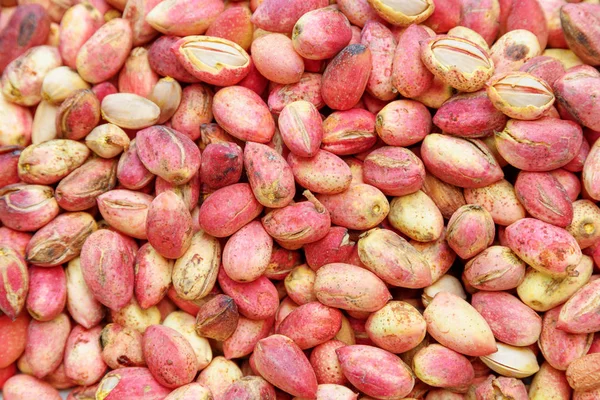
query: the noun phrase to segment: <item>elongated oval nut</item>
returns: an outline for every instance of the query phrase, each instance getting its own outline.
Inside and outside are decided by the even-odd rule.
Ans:
[[[308,349],[316,346],[334,338],[341,326],[342,315],[340,311],[334,308],[328,307],[317,301],[313,301],[302,305],[291,312],[281,323],[277,329],[277,333],[284,335],[290,338],[302,349]]]
[[[224,248],[223,253],[223,266],[228,276],[234,280],[241,282],[251,281],[263,275],[270,261],[273,243],[272,239],[264,229],[260,221],[253,221],[231,236]]]
[[[41,228],[57,216],[59,212],[58,204],[54,198],[54,192],[50,186],[15,184],[6,186],[0,190],[0,220],[6,227],[21,231],[34,231]]]
[[[381,17],[393,25],[406,26],[413,24],[418,24],[426,20],[433,12],[435,8],[434,1],[430,0],[398,1],[400,0],[368,0],[369,3],[377,13]]]
[[[294,267],[287,275],[284,280],[285,289],[288,296],[293,302],[299,305],[303,305],[317,300],[316,296],[313,289],[316,277],[316,273],[305,264],[301,264],[301,265]],[[278,316],[282,315],[278,312]]]
[[[428,286],[432,283],[430,267],[424,257],[404,239],[391,230],[376,228],[362,234],[358,242],[358,253],[361,261],[369,269],[390,285],[409,288],[422,288]]]
[[[155,175],[146,168],[138,156],[137,150],[136,139],[132,139],[130,143],[129,148],[123,152],[119,159],[119,162],[117,166],[117,177],[120,184],[127,189],[136,190],[140,189],[146,186],[154,179]]]
[[[333,194],[344,192],[350,186],[352,179],[352,175],[350,167],[345,163],[343,159],[332,153],[321,149],[319,149],[313,157],[309,159],[303,157],[297,156],[291,152],[287,157],[287,161],[292,170],[295,179],[301,186],[314,193]],[[207,157],[204,152],[202,157]]]
[[[387,351],[373,346],[363,345],[352,345],[339,348],[336,352],[344,375],[357,389],[370,396],[383,399],[402,398],[409,394],[414,386],[415,380],[410,368],[397,356]]]
[[[158,304],[163,299],[171,285],[172,279],[173,261],[162,257],[148,242],[140,247],[136,255],[134,268],[135,278],[135,283],[134,292],[136,298],[143,309],[147,309]]]
[[[0,310],[13,320],[22,312],[26,300],[29,287],[29,274],[27,270],[27,265],[23,257],[10,247],[0,245]]]
[[[460,257],[464,259],[469,259],[478,254],[492,244],[495,236],[495,226],[490,213],[484,208],[478,205],[469,204],[459,208],[452,216],[448,222],[446,239],[449,245],[456,253]]]
[[[330,215],[328,211],[308,190],[302,194],[309,200],[307,201],[295,203],[272,211],[262,218],[263,225],[268,234],[274,238],[282,247],[290,249],[296,249],[307,243],[311,243],[321,239],[326,236],[331,225]]]
[[[35,319],[39,321],[50,321],[59,315],[64,309],[67,298],[67,284],[64,270],[61,265],[56,267],[31,267],[29,271],[29,291],[27,297],[27,309],[30,315]]]
[[[97,326],[88,330],[78,324],[71,332],[65,346],[65,354],[64,359],[65,373],[67,377],[77,384],[84,386],[88,386],[100,381],[106,370],[106,365],[102,359],[102,351],[100,345],[100,334],[103,327]]]
[[[413,153],[407,149],[389,146],[371,151],[364,161],[364,171],[363,175],[365,182],[374,186],[383,191],[386,195],[397,196],[402,196],[417,192],[422,187],[425,176],[425,170],[422,161]]]
[[[600,282],[596,280],[588,283],[577,291],[564,305],[561,311],[557,325],[558,328],[572,333],[584,333],[595,332],[600,324],[600,318],[598,318],[598,289],[600,286]]]
[[[203,34],[219,14],[223,11],[224,5],[222,1],[216,0],[170,0],[161,2],[150,11],[146,18],[146,22],[155,29],[167,35],[173,35],[184,36],[196,34]]]
[[[440,292],[433,299],[426,309],[423,315],[427,323],[427,332],[431,335],[441,344],[462,354],[473,356],[484,356],[494,353],[497,349],[497,345],[490,327],[482,316],[467,302],[456,295],[446,292]]]
[[[273,385],[295,396],[311,398],[315,398],[317,391],[317,380],[311,365],[306,357],[301,350],[292,340],[285,336],[276,334],[261,340],[255,346],[253,359],[257,372]]]
[[[211,235],[217,237],[226,237],[231,235],[258,216],[263,211],[263,206],[256,199],[253,194],[251,187],[248,183],[238,183],[221,188],[216,191],[204,201],[200,208],[198,220],[201,228]]]
[[[446,36],[438,36],[421,42],[421,57],[423,62],[432,73],[447,84],[463,92],[474,92],[484,87],[486,81],[492,76],[494,70],[494,63],[486,51],[471,41],[462,38]]]
[[[567,164],[576,156],[581,146],[581,141],[583,140],[581,128],[576,122],[547,117],[543,117],[534,121],[509,120],[504,130],[495,134],[496,147],[501,156],[511,165],[525,171],[549,171]]]
[[[344,192],[338,194],[328,195],[317,195],[317,199],[321,202],[330,213],[332,223],[338,225],[351,229],[364,230],[375,227],[385,219],[389,212],[390,208],[388,201],[384,194],[378,189],[373,186],[366,184],[358,184],[352,186]]]
[[[507,227],[505,233],[505,239],[508,246],[522,259],[530,266],[540,271],[558,278],[569,276],[576,276],[575,268],[581,260],[582,256],[581,250],[576,241],[566,230],[532,218],[524,218]],[[547,245],[552,242],[552,246]]]
[[[589,333],[570,333],[557,328],[557,324],[559,321],[560,312],[564,306],[560,305],[548,311],[544,314],[541,334],[539,340],[538,345],[545,359],[552,367],[562,371],[566,370],[571,363],[585,355],[590,348],[593,338],[593,334]]]
[[[577,56],[587,64],[595,66],[600,64],[600,60],[598,57],[598,50],[600,50],[600,44],[597,39],[598,27],[597,28],[598,15],[598,11],[595,5],[588,6],[586,5],[578,5],[574,6],[568,6],[560,9],[560,20],[565,39],[570,49],[574,51]]]
[[[80,258],[78,257],[69,262],[65,271],[66,275],[67,301],[67,309],[72,318],[79,324],[89,329],[99,324],[105,315],[105,310],[102,304],[96,300],[92,293],[86,285],[81,268]]]
[[[150,243],[163,257],[175,259],[181,257],[187,251],[191,244],[193,234],[191,214],[182,199],[175,193],[171,191],[166,191],[154,198],[148,210],[148,214],[146,220],[146,234]]]
[[[250,57],[246,51],[237,44],[231,41],[226,39],[208,36],[188,36],[173,44],[171,51],[176,55],[177,59],[191,75],[207,83],[222,86],[229,86],[234,85],[241,81],[248,73],[250,69]]]
[[[84,163],[90,153],[89,149],[83,144],[73,140],[63,139],[55,139],[35,145],[29,146],[21,152],[18,166],[19,176],[23,182],[41,184],[52,184],[57,182],[66,176]]]
[[[483,206],[491,214],[494,221],[497,225],[507,226],[520,219],[526,217],[526,210],[520,202],[511,183],[505,179],[500,180],[482,188],[473,188],[464,190],[464,194],[466,202]]]
[[[337,307],[345,310],[374,312],[378,310],[384,306],[391,297],[385,283],[374,274],[366,269],[349,264],[337,263],[332,263],[322,267],[317,271],[317,275],[314,286],[314,290],[318,300],[322,303],[331,307]]]
[[[140,239],[146,239],[146,221],[148,210],[153,199],[152,196],[137,192],[121,189],[117,190],[111,190],[97,197],[97,202],[100,213],[107,223],[114,228],[130,236]]]
[[[593,200],[600,198],[600,176],[597,174],[596,169],[600,162],[600,143],[596,142],[592,146],[584,164],[582,175],[583,185],[586,191]]]
[[[405,235],[414,240],[421,242],[429,242],[437,240],[441,237],[444,228],[443,217],[441,213],[429,196],[422,191],[419,190],[413,193],[400,196],[393,199],[390,205],[390,211],[388,218],[391,225]]]
[[[539,338],[542,327],[542,319],[532,310],[513,296],[504,292],[482,292],[474,293],[471,302],[472,306],[481,314],[488,324],[497,339],[501,342],[515,346],[528,346],[536,342]]]
[[[97,300],[111,309],[117,311],[129,303],[133,295],[134,283],[133,258],[127,249],[123,237],[118,233],[106,229],[102,229],[93,233],[84,244],[81,253],[81,267],[85,282]]]
[[[163,124],[173,116],[179,107],[182,97],[182,88],[178,81],[170,77],[165,77],[158,80],[148,97],[148,99],[157,105],[160,109],[160,114],[156,124]]]
[[[157,325],[153,325],[146,330],[143,340],[143,347],[144,357],[152,374],[159,383],[166,387],[175,388],[191,382],[197,371],[197,361],[192,347],[185,337],[173,329],[165,326]]]
[[[459,187],[468,188],[475,188],[484,187],[503,178],[503,173],[496,160],[488,148],[482,141],[474,139],[464,139],[438,134],[430,134],[425,137],[421,149],[421,156],[426,168],[439,179]]]
[[[547,172],[535,172],[521,171],[518,175],[515,184],[515,190],[517,197],[531,216],[548,223],[565,228],[570,224],[573,218],[573,205],[565,189],[553,175]]]
[[[35,233],[27,245],[26,252],[26,260],[31,264],[43,266],[54,266],[62,264],[69,261],[78,256],[88,236],[97,230],[97,225],[92,215],[84,212],[73,212],[59,215],[49,223]]]
[[[117,160],[94,157],[85,162],[82,166],[70,173],[67,177],[63,178],[56,188],[55,197],[59,205],[64,209],[70,211],[78,211],[85,210],[95,205],[97,196],[101,195],[115,187],[116,183]]]
[[[242,283],[236,282],[227,276],[223,268],[219,268],[218,280],[219,284],[224,293],[234,299],[239,311],[244,317],[255,320],[263,320],[275,315],[279,304],[279,298],[276,287],[270,280],[263,276],[251,282]]]
[[[48,383],[44,381],[27,374],[18,374],[6,380],[3,386],[3,393],[6,399],[19,399],[32,398],[52,400],[59,400],[62,398],[58,391]]]
[[[155,399],[153,400],[164,399],[172,390],[163,386],[153,377],[148,368],[134,367],[128,368],[118,368],[106,374],[99,384],[96,394],[97,400],[106,400],[129,399],[134,400]]]
[[[487,93],[489,98],[497,109],[503,112],[507,117],[523,120],[534,120],[540,117],[553,105],[555,98],[551,87],[545,81],[530,74],[521,72],[510,72],[496,77],[488,84]]]
[[[57,105],[61,103],[74,91],[80,89],[87,89],[91,86],[81,78],[77,72],[67,66],[61,66],[49,71],[44,78],[41,90],[42,98],[46,101],[54,105]]]
[[[63,358],[64,350],[71,328],[71,324],[69,318],[66,314],[62,313],[51,321],[43,322],[33,320],[30,322],[27,334],[27,345],[24,353],[31,366],[31,371],[33,375],[41,379],[57,369],[61,363]]]
[[[575,276],[569,276],[565,278],[557,278],[532,268],[528,269],[522,282],[517,288],[517,292],[522,301],[534,310],[542,312],[546,311],[567,301],[574,293],[588,282],[592,274],[594,262],[591,257],[584,255],[579,263],[574,270],[573,275],[578,274]]]
[[[200,168],[201,156],[199,149],[193,141],[181,133],[173,129],[160,125],[156,125],[137,132],[136,139],[137,153],[141,161],[149,171],[159,176],[168,182],[178,185],[184,184],[190,181]]]
[[[99,28],[83,45],[77,53],[76,62],[77,71],[82,78],[88,82],[93,83],[99,83],[107,80],[114,76],[121,68],[125,62],[132,48],[132,32],[130,22],[122,18],[114,18]]]
[[[468,262],[464,268],[463,278],[471,286],[480,290],[497,291],[514,289],[522,283],[525,277],[526,268],[526,264],[514,254],[510,248],[503,246],[491,246],[486,249]]]
[[[197,300],[203,298],[211,291],[215,284],[221,260],[221,247],[218,240],[203,231],[199,231],[192,236],[190,244],[186,251],[176,260],[173,270],[173,286],[180,297],[186,300]]]
[[[400,301],[390,301],[384,307],[370,315],[365,325],[365,329],[368,336],[378,347],[393,353],[403,353],[412,349],[422,342],[426,334],[426,321],[418,310],[408,303]]]
[[[155,124],[158,120],[160,116],[160,108],[151,101],[138,95],[130,93],[118,93],[106,96],[103,100],[101,106],[102,117],[106,120],[122,128],[133,129],[141,129]]]
[[[295,184],[293,175],[291,169],[283,157],[273,149],[266,145],[258,143],[250,142],[246,144],[244,151],[244,165],[247,172],[250,185],[256,198],[263,206],[271,208],[281,208],[287,206],[291,201],[295,194]]]
[[[58,135],[56,127],[56,116],[59,108],[43,100],[37,105],[31,129],[31,140],[32,144],[37,144],[51,140],[56,139]]]
[[[312,157],[318,152],[323,134],[322,119],[316,107],[311,103],[305,100],[301,100],[289,104],[285,106],[280,115],[278,121],[279,128],[284,142],[291,152],[300,157]]]
[[[498,351],[492,354],[479,357],[483,362],[494,371],[502,375],[517,378],[522,378],[530,376],[534,374],[540,369],[534,352],[528,347],[517,347],[498,342],[497,344]]]
[[[474,371],[472,365],[466,357],[452,350],[438,344],[432,344],[419,350],[415,355],[412,363],[415,375],[422,381],[431,386],[457,388],[464,387],[470,384],[474,377]]]

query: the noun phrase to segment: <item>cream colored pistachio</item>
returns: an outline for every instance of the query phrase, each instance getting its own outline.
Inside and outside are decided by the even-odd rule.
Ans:
[[[407,26],[413,23],[417,24],[425,20],[433,13],[435,6],[433,0],[368,0],[369,3],[382,18],[395,25]]]
[[[174,79],[170,77],[163,77],[154,86],[148,98],[148,99],[156,104],[160,109],[160,115],[157,124],[162,124],[169,120],[174,115],[178,108],[182,98],[182,89],[180,84]]]
[[[112,158],[127,150],[129,146],[130,140],[126,133],[120,128],[113,124],[109,123],[98,126],[91,131],[85,139],[86,145],[97,155],[104,158]]]
[[[37,144],[51,140],[56,139],[57,135],[56,124],[55,124],[58,107],[46,101],[42,100],[36,109],[33,121],[31,138],[32,144]]]
[[[499,76],[492,80],[487,89],[488,96],[495,107],[506,115],[512,118],[526,120],[532,120],[537,119],[553,105],[555,98],[552,89],[545,81],[525,72],[511,72]]]
[[[102,101],[101,108],[102,115],[104,119],[122,128],[131,129],[141,129],[156,124],[160,116],[160,109],[156,104],[149,100],[136,94],[126,93],[117,93],[106,96]]]
[[[55,105],[62,103],[70,94],[79,89],[89,89],[90,85],[82,79],[76,71],[66,66],[61,66],[50,71],[44,78],[42,85],[42,96],[43,100]]]
[[[224,68],[239,67],[244,67],[248,65],[250,58],[246,51],[233,42],[214,37],[206,36],[198,36],[193,40],[189,40],[181,46],[180,50],[198,70],[213,72],[218,71]]]
[[[530,347],[519,347],[508,345],[497,341],[498,351],[489,355],[480,357],[481,361],[494,371],[504,376],[518,378],[522,378],[530,376],[534,374],[540,369],[535,355]]]

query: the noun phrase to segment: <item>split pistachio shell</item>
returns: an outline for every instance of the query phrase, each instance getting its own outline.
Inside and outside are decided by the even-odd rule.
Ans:
[[[222,86],[228,86],[235,85],[247,75],[250,69],[250,57],[246,51],[237,44],[226,39],[208,36],[187,36],[173,45],[172,50],[179,61],[190,74],[199,79],[207,83]]]
[[[160,109],[156,104],[149,100],[138,95],[130,93],[117,93],[106,96],[103,100],[101,106],[102,115],[104,119],[122,128],[133,129],[140,129],[156,124],[160,116]]]
[[[407,26],[411,24],[418,24],[426,20],[433,12],[435,8],[434,1],[432,0],[410,0],[406,1],[400,0],[369,0],[369,3],[377,13],[381,17],[391,24],[403,26]]]
[[[459,37],[443,36],[438,36],[425,41],[421,42],[421,57],[423,62],[432,73],[447,84],[461,91],[468,92],[474,92],[484,87],[486,81],[492,76],[494,70],[494,63],[486,51],[471,41]]]
[[[427,322],[427,332],[443,345],[462,354],[473,356],[484,356],[494,353],[498,348],[491,329],[483,317],[468,303],[456,295],[446,292],[440,292],[433,299],[423,314]]]
[[[553,104],[555,99],[552,89],[545,81],[530,74],[522,72],[511,72],[496,77],[488,84],[487,93],[494,106],[510,118],[526,120],[533,120],[542,116]]]
[[[494,371],[502,375],[517,378],[522,378],[530,376],[534,374],[540,369],[534,352],[528,347],[518,347],[512,346],[502,343],[497,343],[498,351],[492,354],[480,357],[483,362]]]

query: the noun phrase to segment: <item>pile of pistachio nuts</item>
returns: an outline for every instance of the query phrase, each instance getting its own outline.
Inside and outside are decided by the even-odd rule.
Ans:
[[[87,400],[600,400],[600,147],[600,0],[0,0],[0,399],[13,400]]]

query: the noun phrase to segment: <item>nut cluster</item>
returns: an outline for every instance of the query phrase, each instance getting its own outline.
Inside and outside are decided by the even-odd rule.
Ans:
[[[0,396],[7,400],[59,400],[64,389],[71,400],[600,400],[600,67],[600,0],[0,0]]]

